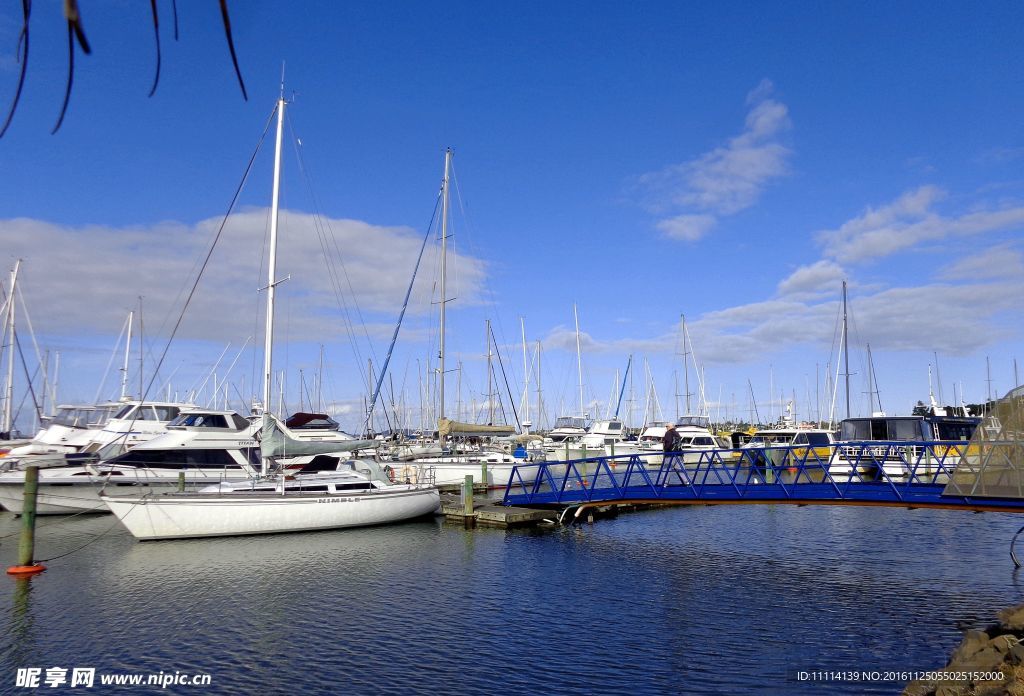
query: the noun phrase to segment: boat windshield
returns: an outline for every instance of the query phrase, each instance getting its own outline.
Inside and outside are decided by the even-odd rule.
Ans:
[[[168,426],[184,426],[202,428],[231,428],[234,424],[229,424],[225,415],[217,413],[183,413],[168,423]]]
[[[785,445],[789,444],[793,436],[793,432],[757,432],[747,443],[754,446],[779,445]]]
[[[180,412],[180,407],[165,405],[144,404],[140,406],[135,404],[130,404],[125,406],[112,417],[116,419],[130,419],[146,421],[165,422],[173,420]]]
[[[88,407],[61,407],[52,421],[53,424],[75,428],[85,428],[90,424],[95,422],[96,414],[96,409]]]
[[[585,429],[585,419],[581,417],[564,416],[562,417],[558,417],[554,425],[554,429],[567,428],[572,428]]]
[[[676,422],[677,427],[681,426],[685,426],[709,429],[710,427],[710,421],[709,417],[703,416],[691,416],[682,416],[677,419]]]
[[[908,417],[897,417],[893,418],[871,418],[849,419],[842,421],[840,429],[840,439],[844,441],[911,441],[932,440],[931,436],[927,431],[927,425],[922,418]]]
[[[795,437],[792,444],[797,445],[801,445],[805,444],[817,447],[822,446],[827,446],[832,444],[831,434],[827,432],[800,432]]]

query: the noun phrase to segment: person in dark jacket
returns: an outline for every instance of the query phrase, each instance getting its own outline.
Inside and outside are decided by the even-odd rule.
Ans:
[[[675,429],[676,427],[674,423],[669,423],[666,427],[666,431],[663,437],[663,452],[667,453],[678,451],[681,438]]]

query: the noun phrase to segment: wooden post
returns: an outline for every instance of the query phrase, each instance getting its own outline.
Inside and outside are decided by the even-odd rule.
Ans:
[[[25,472],[25,477],[22,520],[22,530],[18,550],[18,565],[8,568],[7,574],[22,576],[35,574],[45,570],[45,566],[34,563],[34,534],[38,488],[39,466],[27,466]]]
[[[487,463],[483,462],[481,465],[481,474],[483,487],[486,489],[489,488],[488,475],[488,470]]]
[[[185,473],[186,472],[182,471],[178,473],[178,491],[182,493],[185,489]]]
[[[473,477],[471,474],[467,474],[464,481],[462,493],[464,511],[464,515],[468,518],[472,518],[474,510],[473,499]]]

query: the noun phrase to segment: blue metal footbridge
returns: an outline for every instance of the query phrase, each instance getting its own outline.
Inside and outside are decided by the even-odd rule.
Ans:
[[[957,509],[975,511],[1024,512],[1024,476],[1017,468],[1024,459],[1024,441],[983,442],[847,442],[827,447],[790,446],[666,453],[646,453],[524,464],[513,469],[503,498],[504,505],[539,507],[586,507],[615,504],[743,504],[854,505]]]

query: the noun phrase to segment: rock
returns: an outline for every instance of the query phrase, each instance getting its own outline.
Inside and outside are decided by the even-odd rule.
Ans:
[[[902,696],[934,696],[936,689],[936,684],[930,681],[916,680],[909,683],[902,693]]]
[[[971,630],[966,632],[962,641],[950,658],[950,665],[959,665],[963,663],[972,656],[986,647],[990,641],[988,634],[982,631],[975,630]]]
[[[955,669],[959,670],[982,671],[981,672],[994,670],[1003,663],[1005,657],[1004,653],[995,647],[991,646],[986,646],[981,650],[966,658],[962,659],[955,664]]]
[[[922,680],[914,680],[909,682],[902,693],[902,696],[931,696],[935,693],[936,685],[934,682]]]
[[[944,681],[939,684],[935,694],[937,696],[969,696],[970,692],[970,686],[968,681]]]
[[[1024,664],[1024,644],[1018,642],[1017,644],[1009,648],[1007,655],[1007,660],[1010,664],[1015,665]]]
[[[1013,631],[1024,631],[1024,605],[1019,605],[1000,611],[997,615],[1000,626],[1006,630]]]

